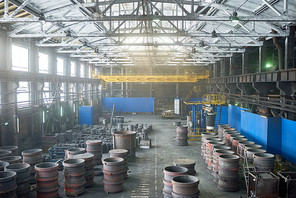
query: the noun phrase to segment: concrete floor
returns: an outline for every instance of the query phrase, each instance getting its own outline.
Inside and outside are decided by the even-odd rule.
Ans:
[[[112,194],[105,193],[103,189],[103,176],[95,176],[95,185],[90,188],[87,188],[84,194],[79,197],[83,198],[104,197],[116,198],[120,197],[125,198],[129,197],[134,198],[150,198],[163,197],[162,191],[163,187],[163,174],[162,170],[164,167],[173,165],[173,160],[183,158],[191,159],[196,161],[195,169],[197,173],[195,176],[199,178],[200,182],[199,186],[201,198],[213,198],[217,197],[222,198],[233,198],[246,197],[246,190],[244,181],[241,175],[239,181],[240,189],[238,192],[230,193],[219,191],[216,185],[213,181],[213,177],[207,168],[201,155],[200,156],[201,148],[201,141],[190,141],[188,146],[176,146],[176,137],[175,128],[172,124],[174,120],[180,120],[178,119],[162,119],[158,116],[154,115],[125,115],[125,121],[124,128],[126,128],[128,124],[133,124],[140,123],[153,125],[153,131],[148,135],[152,142],[152,149],[143,149],[137,148],[136,157],[135,161],[127,163],[130,170],[128,179],[125,180],[123,192]],[[62,171],[60,171],[60,187],[59,191],[60,197],[67,197],[64,193],[62,179],[63,181]],[[34,192],[31,197],[36,197],[36,192]],[[108,157],[107,154],[103,154],[103,158]],[[185,121],[181,122],[185,124]]]

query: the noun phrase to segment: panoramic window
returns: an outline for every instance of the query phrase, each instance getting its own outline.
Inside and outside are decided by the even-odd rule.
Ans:
[[[12,45],[12,70],[21,71],[27,71],[28,73],[28,49],[26,48],[15,45]]]
[[[60,58],[57,58],[57,75],[64,75],[64,59]]]
[[[39,53],[39,73],[44,73],[48,74],[49,72],[49,68],[48,55],[43,53]]]

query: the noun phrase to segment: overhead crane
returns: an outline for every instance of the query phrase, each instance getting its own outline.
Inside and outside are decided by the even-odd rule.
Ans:
[[[199,80],[204,79],[208,79],[209,77],[209,72],[207,69],[205,73],[193,73],[175,74],[177,75],[169,74],[119,74],[100,74],[94,73],[93,75],[94,79],[99,79],[103,81],[104,82],[196,82]]]

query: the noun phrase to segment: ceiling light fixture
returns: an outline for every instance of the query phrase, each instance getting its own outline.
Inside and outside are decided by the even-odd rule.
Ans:
[[[217,38],[217,34],[215,30],[213,30],[211,34],[213,35],[211,37],[213,38]]]
[[[41,22],[45,22],[45,17],[44,13],[40,13],[39,18],[40,23]]]
[[[238,15],[237,12],[233,12],[232,16],[230,16],[230,19],[232,23],[238,23],[239,22],[239,18],[236,16]]]

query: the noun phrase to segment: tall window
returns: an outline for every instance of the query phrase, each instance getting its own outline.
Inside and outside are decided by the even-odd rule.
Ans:
[[[43,102],[46,103],[50,103],[51,101],[51,97],[50,97],[51,95],[49,91],[50,91],[50,83],[48,82],[44,82],[43,93]]]
[[[17,89],[17,101],[19,106],[26,105],[28,105],[29,101],[29,83],[27,82],[19,82],[19,87]]]
[[[92,67],[90,65],[88,68],[88,78],[92,78]]]
[[[28,72],[28,49],[26,48],[15,45],[12,45],[12,70],[20,71],[24,71]]]
[[[66,88],[65,83],[62,83],[60,89],[61,90],[60,95],[60,101],[65,101],[65,90],[66,92],[65,86]]]
[[[57,58],[57,75],[64,75],[64,59],[60,58]]]
[[[73,61],[71,61],[71,76],[75,77],[76,75],[76,63]]]
[[[49,68],[48,55],[43,53],[39,53],[39,73],[44,73],[48,74],[49,72]]]
[[[81,62],[80,65],[80,76],[81,78],[85,77],[85,68],[83,64]]]

